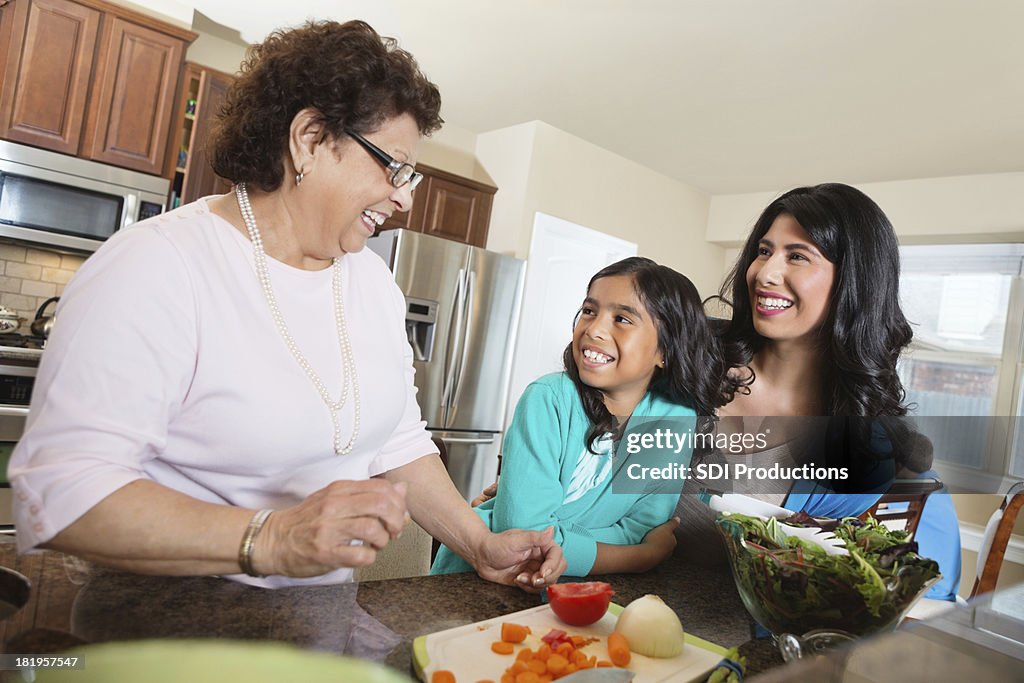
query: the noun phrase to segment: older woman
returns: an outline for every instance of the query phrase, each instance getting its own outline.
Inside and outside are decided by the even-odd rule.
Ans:
[[[375,228],[396,211],[409,211],[420,175],[414,171],[419,139],[441,126],[439,94],[409,55],[361,21],[312,23],[300,29],[278,32],[253,49],[227,99],[211,156],[216,172],[236,184],[231,194],[198,201],[117,235],[85,263],[63,296],[60,317],[41,365],[28,426],[10,464],[21,550],[48,546],[108,565],[146,573],[227,575],[262,587],[345,581],[400,532],[410,516],[462,556],[485,578],[535,589],[557,579],[565,564],[550,531],[491,533],[461,499],[436,454],[416,404],[411,353],[404,336],[403,299],[384,263],[362,247]]]
[[[931,445],[898,420],[907,413],[905,393],[895,367],[900,354],[913,336],[897,297],[900,267],[897,238],[890,222],[875,202],[854,187],[832,183],[794,189],[772,201],[757,220],[723,289],[733,302],[732,316],[720,335],[728,361],[747,386],[718,411],[723,429],[765,433],[764,416],[828,416],[800,421],[775,421],[772,427],[797,427],[765,451],[741,455],[717,454],[718,459],[788,464],[806,459],[806,447],[814,454],[840,458],[862,477],[843,492],[836,486],[792,486],[776,482],[756,482],[745,491],[792,509],[829,517],[858,515],[877,501],[878,493],[894,476],[915,476],[931,467]],[[928,500],[916,536],[922,553],[938,561],[945,578],[931,590],[931,597],[954,600],[960,569],[960,547],[955,513],[949,495],[934,495]],[[703,486],[722,488],[719,482],[688,481],[680,501],[679,545],[703,562],[724,561],[724,550],[713,527],[711,511],[692,495]]]

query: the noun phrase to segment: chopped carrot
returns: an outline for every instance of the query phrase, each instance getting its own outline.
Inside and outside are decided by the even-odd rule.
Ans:
[[[456,679],[453,673],[448,670],[435,670],[431,677],[431,683],[456,683]]]
[[[576,672],[578,669],[575,665],[570,663],[563,672],[563,675],[568,675]]]
[[[575,648],[581,648],[586,644],[587,640],[584,636],[574,635],[569,638]]]
[[[527,635],[531,633],[529,627],[511,623],[501,623],[501,640],[510,643],[520,643],[524,641]]]
[[[500,683],[515,683],[515,675],[508,671],[507,671],[501,676]]]
[[[565,656],[567,659],[575,649],[571,643],[565,642],[558,645],[555,651],[559,654]]]
[[[531,659],[527,664],[529,670],[539,675],[543,674],[547,672],[546,663],[540,660],[535,659]]]
[[[609,658],[613,664],[619,667],[624,667],[629,664],[631,657],[628,641],[620,632],[614,631],[608,636],[608,646]]]
[[[538,675],[534,672],[530,671],[526,671],[516,675],[516,683],[540,683],[540,679]]]
[[[518,675],[518,674],[523,672],[528,671],[528,666],[523,660],[519,659],[507,670],[514,675]]]
[[[604,660],[599,660],[596,664],[597,669],[598,668],[605,668],[612,667],[613,665],[610,661]]]
[[[559,654],[552,654],[546,662],[546,667],[548,672],[556,675],[562,673],[568,665],[569,663],[567,658]]]
[[[516,654],[516,660],[529,660],[533,658],[533,652],[529,648],[525,648],[521,650]]]
[[[553,679],[553,678],[550,674],[543,674],[539,676],[539,683],[551,683]]]
[[[542,643],[538,648],[533,658],[543,661],[545,661],[550,657],[552,653],[551,647],[546,643]]]
[[[491,644],[491,650],[497,654],[506,655],[512,654],[514,647],[512,643],[501,641],[496,641]]]

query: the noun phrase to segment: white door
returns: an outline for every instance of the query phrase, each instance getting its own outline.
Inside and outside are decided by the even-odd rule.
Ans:
[[[591,277],[605,266],[638,253],[636,244],[548,215],[538,212],[535,219],[528,259],[517,346],[514,356],[506,423],[510,422],[515,407],[525,387],[532,381],[545,374],[562,369],[562,352],[571,339],[573,319],[586,293],[586,287]]]

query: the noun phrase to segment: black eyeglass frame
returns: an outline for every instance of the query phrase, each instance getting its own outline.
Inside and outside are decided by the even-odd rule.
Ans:
[[[423,178],[422,174],[415,171],[414,166],[408,163],[399,161],[354,131],[346,128],[345,133],[351,137],[384,166],[390,173],[389,179],[394,188],[400,188],[407,184],[410,184],[410,191],[414,191]]]

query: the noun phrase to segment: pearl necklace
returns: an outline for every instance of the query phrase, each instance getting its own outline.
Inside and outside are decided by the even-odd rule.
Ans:
[[[344,372],[344,379],[340,397],[336,402],[332,400],[325,385],[302,354],[288,330],[272,289],[262,239],[253,214],[245,183],[241,183],[235,186],[236,198],[253,247],[256,272],[276,326],[290,352],[315,387],[330,414],[333,427],[333,450],[339,456],[348,454],[352,450],[360,429],[360,404],[358,379],[355,370],[350,340],[347,331],[342,291],[340,258],[333,259],[332,286],[336,325]],[[342,447],[340,420],[340,412],[345,404],[351,387],[354,412],[353,431],[347,444]]]

